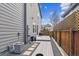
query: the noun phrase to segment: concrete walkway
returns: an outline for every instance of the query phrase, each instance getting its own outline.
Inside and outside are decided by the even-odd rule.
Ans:
[[[37,39],[37,41],[35,41],[40,43],[38,47],[36,49],[32,55],[33,56],[34,56],[39,53],[41,53],[45,56],[53,56],[54,55],[53,52],[50,39],[49,36],[38,36]],[[38,40],[39,40],[39,41],[38,42]],[[49,40],[49,41],[48,42],[48,40]]]
[[[48,36],[37,36],[36,38],[38,42],[38,40],[41,41],[45,41],[43,40],[48,41],[50,40],[50,37]]]
[[[36,56],[36,54],[40,53],[44,55],[45,56],[67,56],[65,53],[57,43],[54,39],[55,38],[51,38],[48,36],[37,36],[37,41],[35,41],[40,43],[33,53],[32,56]]]
[[[32,55],[33,56],[34,56],[39,53],[41,53],[45,56],[53,56],[53,51],[51,46],[51,42],[49,42],[45,41],[47,42],[37,41],[40,42],[39,46],[38,46]]]

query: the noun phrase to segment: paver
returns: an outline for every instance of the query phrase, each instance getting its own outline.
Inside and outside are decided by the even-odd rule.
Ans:
[[[45,56],[53,56],[53,51],[51,46],[51,42],[46,42],[48,41],[45,42],[37,41],[40,42],[39,46],[38,46],[32,55],[33,56],[34,56],[38,53],[41,53]]]
[[[36,36],[37,40],[50,40],[50,37],[48,36],[37,36],[37,38]]]
[[[34,48],[32,47],[36,47],[36,45],[32,45],[31,47]]]
[[[24,51],[21,55],[26,56],[30,56],[36,48],[39,43],[36,43],[36,42],[26,50],[25,49],[25,53]]]
[[[26,50],[34,50],[34,48],[31,48],[31,47]]]
[[[50,38],[49,36],[40,36],[36,38],[38,39],[36,40],[47,40],[45,41],[37,41],[35,42],[40,42],[39,46],[38,46],[32,55],[33,56],[34,56],[39,53],[41,53],[45,56],[53,56],[53,52],[51,44],[51,41],[46,41],[51,39]]]
[[[21,55],[27,55],[25,56],[29,55],[28,56],[33,52],[31,51],[26,51]]]

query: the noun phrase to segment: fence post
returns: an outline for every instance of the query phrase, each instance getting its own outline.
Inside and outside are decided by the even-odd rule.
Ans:
[[[70,55],[72,56],[74,53],[74,37],[73,39],[74,35],[73,37],[73,32],[71,28],[70,30]]]
[[[55,34],[56,34],[56,43],[57,41],[57,30]]]
[[[61,30],[59,33],[59,44],[61,47]]]

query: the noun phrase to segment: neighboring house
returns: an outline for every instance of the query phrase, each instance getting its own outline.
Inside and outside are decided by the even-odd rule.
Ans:
[[[0,52],[2,52],[6,50],[7,50],[7,48],[8,46],[17,42],[24,42],[25,45],[27,43],[27,39],[28,31],[30,36],[33,32],[32,28],[33,30],[33,25],[37,27],[35,28],[34,33],[35,31],[37,35],[40,31],[41,26],[40,28],[41,22],[40,24],[41,20],[41,17],[40,16],[38,4],[33,4],[27,3],[29,4],[17,3],[0,3]],[[28,24],[28,28],[27,30],[27,26]]]
[[[69,7],[62,16],[63,17],[65,18],[72,14],[74,12],[78,10],[79,10],[79,3],[71,3]]]
[[[53,31],[53,26],[49,24],[45,24],[47,25],[42,25],[42,30],[45,29],[50,30],[48,31]]]
[[[27,18],[27,23],[28,31],[28,35],[32,36],[34,34],[38,35],[41,29],[41,15],[40,11],[39,4],[35,3],[29,3],[31,4],[27,3],[27,16],[26,14]]]

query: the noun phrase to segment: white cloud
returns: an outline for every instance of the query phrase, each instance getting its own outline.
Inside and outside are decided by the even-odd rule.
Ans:
[[[69,6],[68,6],[61,7],[62,10],[65,11],[69,8]]]
[[[61,11],[60,15],[63,15],[68,8],[70,7],[70,3],[61,3],[60,8],[61,6]]]
[[[43,17],[42,22],[43,26],[44,25],[49,23],[50,21],[50,19],[44,19]]]
[[[71,4],[69,3],[61,3],[60,7],[61,6],[62,7],[69,6]]]
[[[62,10],[67,10],[69,8],[70,4],[71,3],[61,3],[60,7],[61,7]]]
[[[52,23],[50,23],[48,24],[52,26]]]
[[[64,13],[64,12],[63,10],[60,14],[61,17]]]
[[[53,11],[52,11],[48,14],[51,15],[53,14]]]

